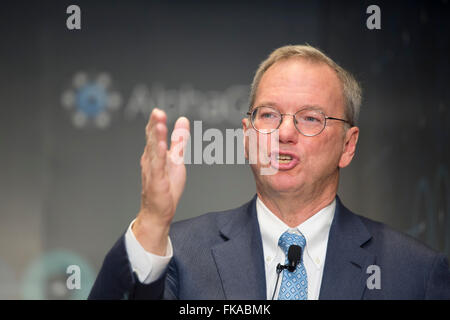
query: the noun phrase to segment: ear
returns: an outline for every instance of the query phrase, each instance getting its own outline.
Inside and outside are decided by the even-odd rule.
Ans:
[[[246,133],[246,132],[249,128],[250,123],[248,118],[244,118],[242,119],[243,131],[243,136],[244,154],[246,159],[248,160],[248,139]]]
[[[351,162],[355,154],[356,150],[356,146],[358,141],[359,135],[359,128],[357,127],[350,127],[352,128],[348,129],[345,135],[345,139],[343,147],[343,151],[339,162],[339,168],[343,168],[349,165]]]

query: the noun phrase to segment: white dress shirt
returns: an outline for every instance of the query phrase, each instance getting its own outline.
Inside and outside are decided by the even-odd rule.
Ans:
[[[141,283],[148,284],[157,280],[162,275],[169,263],[173,255],[173,248],[169,237],[165,257],[147,252],[141,245],[136,238],[132,230],[132,226],[135,220],[133,220],[130,224],[125,236],[125,245],[128,257],[132,268]]]
[[[290,228],[270,211],[258,197],[256,204],[257,216],[262,238],[265,266],[267,295],[267,299],[271,299],[272,297],[277,278],[276,267],[278,263],[284,264],[286,258],[284,253],[278,245],[278,240],[283,233],[288,230],[292,232],[300,232],[306,237],[306,246],[303,253],[303,262],[307,273],[308,281],[308,300],[316,300],[319,296],[327,246],[329,232],[334,215],[335,207],[335,200],[329,205],[318,212],[301,224],[295,228]],[[173,254],[173,248],[169,237],[166,255],[162,256],[157,255],[147,252],[140,244],[136,238],[132,230],[133,220],[130,224],[125,236],[125,245],[130,263],[140,282],[147,284],[157,280],[164,272]],[[277,299],[279,287],[281,283],[282,274],[281,272],[275,297]]]
[[[295,228],[290,228],[267,208],[262,201],[258,198],[256,204],[257,214],[262,240],[265,264],[267,299],[272,299],[277,279],[276,267],[278,263],[285,264],[286,257],[283,251],[278,245],[279,239],[284,232],[289,231],[295,233],[302,233],[306,240],[306,245],[302,253],[303,262],[307,273],[308,289],[308,300],[317,300],[319,296],[326,254],[329,232],[334,215],[336,202],[335,199],[332,203],[315,214]],[[283,274],[281,272],[274,299],[277,299],[280,286]]]

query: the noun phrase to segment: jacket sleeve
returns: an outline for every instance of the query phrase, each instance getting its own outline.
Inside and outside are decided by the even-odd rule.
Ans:
[[[427,284],[425,299],[429,299],[450,300],[450,271],[449,267],[448,260],[444,255],[438,255],[435,259],[430,272]]]
[[[125,235],[122,235],[105,257],[103,264],[89,295],[88,299],[93,300],[107,300],[130,299],[163,299],[167,271],[157,280],[147,285],[140,283],[137,276],[132,270],[125,247]]]

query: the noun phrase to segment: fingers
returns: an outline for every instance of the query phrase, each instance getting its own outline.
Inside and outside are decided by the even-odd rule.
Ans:
[[[166,127],[166,114],[162,110],[155,108],[152,112],[148,123],[146,127],[146,146],[145,150],[151,158],[153,154],[157,147],[159,140],[163,135],[158,131],[162,130],[162,127]],[[159,130],[156,129],[159,125]]]
[[[164,176],[165,172],[165,168],[167,155],[167,144],[165,139],[167,135],[167,129],[164,130],[160,128],[161,129],[157,130],[159,136],[160,135],[165,137],[163,139],[159,139],[158,142],[156,146],[155,154],[152,159],[151,163],[152,177],[156,178],[160,178]]]
[[[155,108],[152,112],[148,123],[146,127],[146,142],[147,146],[151,149],[155,149],[158,143],[157,139],[155,135],[155,129],[158,124],[161,124],[165,126],[166,122],[166,117],[167,119],[165,112],[159,109]]]
[[[167,117],[164,111],[160,109],[156,108],[154,108],[151,113],[150,116],[146,129],[147,133],[149,133],[152,127],[154,127],[158,122],[163,123],[165,123]]]
[[[149,175],[153,178],[162,177],[165,171],[165,167],[167,148],[167,135],[166,116],[165,112],[159,109],[155,108],[152,112],[148,123],[146,127],[146,144],[142,158],[141,163],[144,175]]]
[[[152,112],[148,123],[146,127],[146,132],[147,142],[143,157],[150,162],[151,175],[154,177],[162,176],[165,171],[165,165],[167,158],[167,135],[168,131],[166,123],[167,117],[164,111],[156,108]],[[180,117],[176,122],[171,137],[171,145],[169,153],[171,161],[176,164],[182,164],[184,161],[184,151],[190,136],[189,132],[190,128],[190,124],[188,119],[184,117]]]
[[[174,129],[171,136],[171,146],[169,151],[171,160],[176,164],[182,164],[184,159],[184,153],[188,140],[190,136],[190,124],[188,119],[184,117],[179,117],[174,126]]]
[[[166,124],[166,115],[164,111],[155,108],[152,112],[149,122],[149,138],[147,144],[150,160],[150,164],[152,172],[152,177],[157,178],[163,176],[165,171],[166,158],[167,154],[167,134],[168,130]]]

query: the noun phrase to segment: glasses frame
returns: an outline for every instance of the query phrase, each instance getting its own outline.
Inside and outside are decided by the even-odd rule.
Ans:
[[[339,118],[327,116],[322,110],[315,108],[303,108],[299,110],[293,114],[286,113],[282,113],[277,109],[273,107],[269,106],[259,106],[246,113],[248,116],[253,128],[258,132],[265,134],[270,134],[277,130],[281,125],[283,121],[283,116],[292,116],[294,125],[298,132],[305,136],[310,137],[316,136],[323,132],[327,124],[327,120],[334,120],[341,121],[353,127],[352,123],[347,120]],[[297,126],[297,122],[295,116],[300,112],[304,111],[307,110],[313,110],[318,112],[323,115],[325,120],[323,128],[316,134],[312,135],[308,135],[302,132]],[[254,126],[253,119],[254,117],[252,116],[255,111],[263,107],[266,108],[270,108],[274,110],[280,114],[280,120],[278,126],[269,132],[264,132],[259,130]]]

